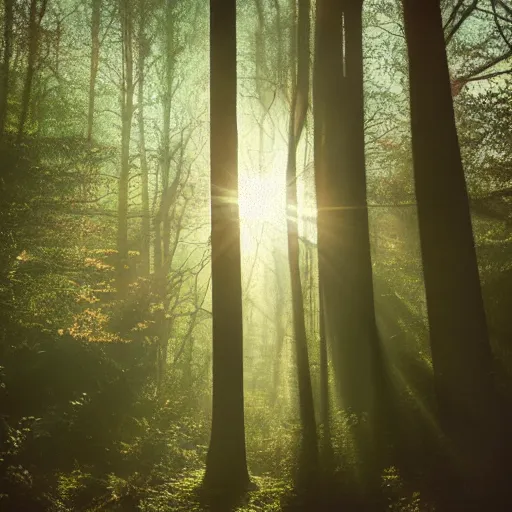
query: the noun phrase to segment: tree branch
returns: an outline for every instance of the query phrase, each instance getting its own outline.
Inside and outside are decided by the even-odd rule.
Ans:
[[[454,24],[452,28],[446,36],[445,41],[447,46],[451,41],[454,36],[461,27],[462,25],[473,12],[476,8],[478,4],[478,0],[474,0],[464,11],[458,21]]]

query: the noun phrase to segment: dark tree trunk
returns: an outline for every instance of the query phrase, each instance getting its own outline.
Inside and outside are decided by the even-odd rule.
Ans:
[[[374,352],[378,350],[374,308],[368,220],[364,150],[362,69],[362,29],[361,22],[362,2],[334,2],[319,0],[317,4],[317,40],[315,66],[315,159],[318,211],[318,223],[319,273],[323,299],[326,335],[332,346],[334,369],[343,407],[357,413],[369,412],[374,404]]]
[[[293,78],[294,85],[290,115],[288,149],[287,174],[287,212],[288,256],[291,282],[292,308],[297,368],[300,413],[302,432],[301,462],[299,468],[299,478],[304,478],[304,484],[310,475],[316,471],[318,462],[318,448],[313,396],[309,363],[308,348],[300,268],[297,209],[296,164],[296,152],[298,143],[304,127],[309,101],[309,57],[310,25],[309,16],[310,4],[309,0],[300,0],[297,24],[297,48],[291,48],[294,55],[293,62],[297,61],[297,76]]]
[[[4,51],[1,76],[0,77],[0,139],[3,135],[5,130],[5,126],[8,108],[9,85],[10,63],[12,53],[13,25],[13,20],[14,0],[4,0],[4,32],[3,37],[4,47]]]
[[[403,0],[409,62],[411,122],[415,185],[432,354],[440,420],[458,459],[457,465],[473,495],[492,493],[500,470],[501,428],[493,378],[493,364],[482,297],[466,187],[455,122],[439,0]]]
[[[90,69],[89,92],[87,128],[87,139],[90,143],[92,139],[94,115],[95,93],[96,80],[99,62],[100,40],[100,26],[101,4],[101,0],[92,0],[91,31],[91,54]]]
[[[315,172],[318,214],[319,283],[322,294],[323,324],[324,334],[331,349],[337,394],[341,408],[368,420],[358,422],[351,431],[353,447],[357,452],[356,469],[361,487],[356,491],[366,493],[378,483],[387,452],[388,415],[388,390],[376,323],[373,290],[373,282],[366,189],[364,130],[362,37],[362,0],[318,0],[314,81],[315,147]]]
[[[207,457],[204,484],[206,488],[215,488],[225,491],[245,489],[250,485],[246,461],[243,390],[243,345],[240,231],[238,203],[237,148],[237,121],[236,114],[237,92],[236,47],[236,0],[210,0],[210,91],[211,141],[211,220],[213,345],[213,398],[211,439]]]

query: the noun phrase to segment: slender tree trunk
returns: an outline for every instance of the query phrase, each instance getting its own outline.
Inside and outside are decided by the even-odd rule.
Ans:
[[[287,171],[287,211],[288,253],[291,280],[292,308],[298,378],[299,402],[303,438],[302,453],[303,458],[299,471],[310,475],[317,469],[318,457],[318,451],[316,425],[312,387],[310,374],[304,304],[300,271],[299,239],[298,235],[296,171],[296,152],[298,143],[304,127],[309,101],[309,51],[310,29],[309,14],[310,4],[309,0],[300,0],[297,27],[297,49],[294,49],[297,57],[297,77],[292,96],[289,131]]]
[[[279,390],[281,382],[282,355],[284,344],[286,331],[284,323],[285,315],[285,294],[281,276],[285,276],[285,270],[280,259],[280,253],[275,247],[273,250],[273,256],[276,280],[275,306],[274,315],[274,322],[276,335],[274,361],[273,362],[273,382],[272,401],[273,405],[278,405]]]
[[[90,71],[89,94],[88,108],[87,129],[87,140],[89,143],[92,139],[94,115],[96,78],[98,69],[100,45],[100,26],[101,4],[101,0],[92,0],[91,31],[91,52]]]
[[[277,69],[277,83],[279,88],[284,89],[285,83],[285,66],[283,62],[283,31],[282,26],[280,0],[273,0],[274,7],[275,11],[275,18],[277,37],[276,51],[277,57],[276,65]]]
[[[319,329],[319,362],[320,384],[320,419],[322,427],[322,462],[324,467],[329,468],[331,464],[333,453],[331,435],[330,414],[329,391],[328,353],[324,322],[324,311],[322,291],[320,288],[319,293],[319,310],[320,314]]]
[[[164,163],[164,167],[162,170],[162,182],[163,194],[167,193],[169,186],[170,162],[169,140],[170,134],[170,104],[168,108],[166,105],[166,113],[164,121],[164,133],[166,137],[166,142]],[[170,245],[171,231],[169,212],[169,208],[161,208],[162,242],[162,261],[166,267],[168,263]],[[162,194],[162,204],[164,200],[164,196]]]
[[[145,32],[146,16],[146,5],[145,0],[140,0],[139,27],[138,76],[138,113],[139,143],[141,174],[141,199],[142,203],[141,240],[141,275],[145,277],[149,276],[150,270],[150,224],[149,201],[149,174],[146,150],[145,136],[144,103],[145,67],[145,61],[148,45]]]
[[[156,272],[160,270],[162,266],[162,246],[161,227],[161,223],[155,219],[154,226],[154,230],[155,234],[154,239],[154,249],[153,253],[154,267],[154,271]]]
[[[239,212],[238,205],[237,122],[236,113],[237,91],[236,48],[236,0],[210,0],[210,42],[211,190],[211,205],[212,231],[211,235],[212,265],[213,359],[213,396],[211,440],[206,462],[205,487],[220,489],[225,492],[247,488],[250,484],[246,461],[243,390],[243,330]]]
[[[119,298],[125,298],[128,291],[129,279],[128,234],[128,200],[130,165],[130,145],[133,110],[134,83],[133,74],[133,53],[132,49],[133,37],[133,22],[131,8],[128,0],[121,0],[121,16],[123,59],[123,83],[121,112],[122,122],[121,159],[121,169],[119,181],[118,208],[118,239],[117,243],[118,255],[117,282],[117,290]]]
[[[361,361],[362,366],[369,369],[369,383],[370,389],[366,390],[361,402],[367,404],[368,411],[373,414],[374,428],[382,434],[387,428],[386,417],[390,415],[389,389],[386,367],[378,333],[375,310],[368,210],[366,196],[366,173],[365,150],[364,114],[363,61],[363,0],[353,0],[347,2],[344,15],[345,23],[347,96],[345,108],[348,115],[345,126],[349,127],[347,149],[350,180],[353,184],[353,196],[356,202],[354,228],[358,236],[354,241],[357,245],[351,260],[357,264],[357,274],[355,278],[353,292],[359,289],[360,311],[357,320],[357,328],[347,342],[355,348],[358,339],[364,341],[369,352],[365,354],[363,348]],[[348,296],[344,295],[342,300],[347,300]]]
[[[403,0],[409,62],[411,121],[415,185],[434,374],[441,422],[458,458],[459,472],[467,479],[468,489],[474,495],[491,495],[502,467],[500,454],[503,440],[493,377],[493,364],[482,297],[466,187],[455,122],[439,0]]]
[[[168,191],[170,180],[170,167],[171,161],[170,138],[171,106],[172,102],[173,90],[175,47],[175,32],[173,2],[166,6],[166,32],[165,83],[164,106],[163,130],[162,132],[163,144],[162,148],[163,152],[162,159],[163,166],[162,173],[162,182],[163,194]],[[168,207],[162,208],[161,212],[162,232],[162,255],[164,264],[167,265],[169,257],[171,230],[171,224],[169,214],[170,202]],[[162,203],[164,199],[162,194]]]
[[[28,36],[28,48],[27,67],[21,101],[21,109],[19,121],[17,138],[18,142],[22,139],[30,108],[33,82],[36,69],[37,58],[39,46],[39,35],[40,25],[46,11],[47,0],[41,0],[41,4],[38,9],[38,0],[31,0],[29,11]]]
[[[10,64],[12,52],[13,26],[13,20],[14,0],[4,0],[4,32],[3,36],[4,48],[2,71],[0,78],[0,139],[4,135],[8,106],[10,68]]]
[[[169,217],[169,209],[172,202],[167,198],[171,196],[170,183],[170,175],[171,153],[170,144],[171,116],[175,60],[177,51],[175,47],[175,23],[174,10],[175,2],[166,2],[165,9],[165,18],[164,55],[165,59],[164,72],[164,92],[162,100],[163,114],[163,121],[161,142],[160,173],[162,188],[162,193],[158,213],[154,220],[155,239],[154,244],[154,252],[155,270],[160,268],[164,265],[168,266],[171,232],[171,225]]]

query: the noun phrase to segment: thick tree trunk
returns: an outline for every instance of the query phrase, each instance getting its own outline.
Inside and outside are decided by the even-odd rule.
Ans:
[[[299,467],[299,478],[309,476],[316,471],[318,462],[318,448],[313,396],[310,372],[303,296],[300,269],[299,242],[298,233],[296,171],[296,152],[298,143],[304,127],[309,101],[309,52],[310,30],[309,14],[310,4],[309,0],[300,0],[297,25],[297,48],[291,49],[295,57],[292,62],[297,61],[297,76],[294,87],[290,114],[287,169],[287,210],[288,256],[291,282],[292,308],[297,368],[300,414],[302,430],[302,441],[301,454],[303,458]]]
[[[409,60],[411,123],[415,185],[433,364],[441,423],[457,456],[458,473],[463,475],[473,495],[491,494],[501,467],[500,455],[502,435],[493,378],[493,364],[482,297],[466,187],[455,122],[439,0],[403,0]]]
[[[212,229],[211,235],[213,339],[213,398],[211,440],[206,462],[205,487],[220,489],[226,492],[247,488],[250,484],[246,461],[243,391],[243,332],[239,211],[238,206],[237,137],[236,105],[237,101],[236,38],[236,0],[210,0],[210,44],[211,188],[211,207]]]
[[[96,79],[97,75],[99,61],[100,41],[99,33],[100,29],[101,0],[92,0],[91,31],[91,54],[90,69],[89,92],[87,128],[87,142],[92,140],[94,115]]]
[[[9,84],[10,68],[10,64],[12,52],[14,0],[4,0],[4,30],[3,39],[4,47],[2,69],[0,77],[0,139],[3,135],[5,130],[5,126],[8,108]]]
[[[315,160],[318,212],[319,275],[323,294],[326,335],[332,346],[334,368],[342,406],[359,414],[371,411],[375,403],[375,361],[378,349],[373,297],[372,272],[366,194],[366,183],[364,151],[362,65],[362,27],[361,23],[362,1],[331,2],[327,0],[319,0],[317,4],[317,47],[315,63]]]
[[[119,182],[118,205],[118,237],[117,244],[118,256],[117,279],[117,290],[119,298],[125,298],[127,294],[130,274],[128,252],[128,200],[130,165],[129,159],[130,155],[130,145],[133,110],[134,83],[133,76],[133,54],[132,49],[133,37],[132,14],[128,0],[121,0],[121,18],[123,53],[123,85],[121,110],[122,124],[121,151],[121,168]]]

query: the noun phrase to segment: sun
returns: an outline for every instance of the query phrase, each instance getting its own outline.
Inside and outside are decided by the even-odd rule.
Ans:
[[[256,250],[266,227],[276,230],[284,229],[286,222],[286,189],[284,180],[277,174],[255,175],[250,176],[246,174],[239,177],[239,206],[241,229],[241,241],[244,252],[251,253]]]
[[[257,223],[268,222],[276,224],[280,224],[285,215],[285,192],[284,183],[280,183],[280,180],[272,176],[242,176],[239,181],[239,201],[240,217],[242,222],[251,223]]]

